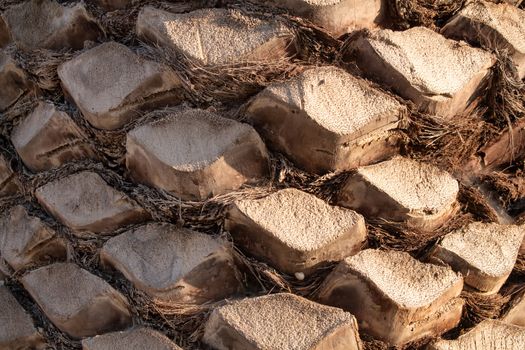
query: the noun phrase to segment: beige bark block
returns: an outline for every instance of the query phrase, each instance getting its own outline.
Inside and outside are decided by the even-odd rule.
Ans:
[[[140,327],[128,331],[114,332],[86,339],[82,341],[82,350],[146,350],[181,350],[181,348],[179,347],[164,335],[152,329],[148,328]]]
[[[390,160],[373,165],[358,168],[355,173],[346,182],[340,191],[338,201],[339,205],[353,209],[371,218],[382,218],[393,221],[407,223],[409,226],[425,230],[432,230],[444,224],[457,210],[457,197],[459,190],[458,182],[449,174],[433,166],[415,161],[407,158],[396,157]]]
[[[310,172],[319,173],[349,169],[386,159],[399,152],[400,136],[395,130],[406,113],[406,109],[394,98],[374,88],[366,80],[359,79],[336,67],[320,67],[311,69],[285,82],[273,83],[254,98],[247,109],[246,113],[250,121],[261,134],[271,147],[288,156],[297,166]]]
[[[3,197],[12,196],[18,194],[21,190],[21,186],[20,182],[16,176],[7,160],[4,156],[0,155],[0,198]]]
[[[358,36],[351,44],[348,51],[359,67],[367,76],[391,88],[401,96],[414,102],[420,111],[439,116],[450,118],[463,113],[480,86],[482,81],[486,77],[495,61],[495,57],[487,52],[456,41],[447,39],[432,30],[422,27],[416,27],[404,31],[396,32],[389,30],[378,30]]]
[[[118,270],[139,289],[144,291],[154,299],[177,304],[191,303],[200,304],[211,301],[223,299],[240,290],[239,274],[234,262],[231,245],[225,240],[197,232],[185,229],[180,229],[173,225],[161,223],[151,223],[126,232],[107,241],[100,253],[101,261],[106,265],[112,266]]]
[[[131,176],[135,181],[166,190],[186,200],[202,200],[237,189],[243,185],[256,183],[269,174],[268,154],[264,144],[254,129],[249,125],[221,117],[212,112],[184,107],[176,110],[164,120],[140,126],[128,132],[126,146],[126,164]]]
[[[175,14],[147,6],[140,11],[137,21],[136,31],[139,38],[172,49],[176,49],[192,59],[207,65],[231,64],[245,61],[274,60],[288,55],[291,51],[292,31],[277,21],[265,21],[253,16],[246,15],[240,11],[232,9],[202,9],[187,13]]]
[[[358,252],[366,240],[366,228],[364,218],[352,210],[329,205],[315,196],[293,189],[284,189],[261,199],[246,199],[238,201],[231,205],[226,216],[225,227],[232,235],[235,243],[257,257],[267,261],[281,271],[290,274],[301,272],[308,274],[332,262],[337,262]]]
[[[456,271],[460,272],[464,277],[465,284],[477,291],[487,294],[496,294],[512,272],[525,232],[524,228],[519,226],[476,222],[450,233],[443,237],[432,252],[432,257],[449,265]]]
[[[2,87],[0,90],[0,113],[6,110],[11,106],[22,96],[26,93],[30,91],[32,87],[30,82],[28,81],[26,73],[18,67],[14,60],[5,53],[0,50],[0,86]]]
[[[52,215],[64,224],[74,230],[76,234],[81,235],[85,230],[97,233],[109,233],[118,228],[126,225],[141,222],[148,218],[148,214],[133,200],[123,193],[109,186],[98,174],[88,171],[83,171],[48,183],[36,190],[35,195],[40,204]]]
[[[178,104],[181,99],[181,83],[176,73],[167,67],[155,62],[146,60],[137,55],[124,45],[113,42],[107,42],[85,52],[58,67],[58,72],[65,94],[73,100],[87,120],[96,128],[113,130],[121,127],[127,123],[141,116],[143,112],[170,105]]]
[[[32,320],[28,313],[21,306],[7,288],[0,282],[0,305],[1,309],[0,316],[0,350],[27,349],[45,349],[46,345],[44,339],[35,328]]]
[[[128,327],[132,322],[127,299],[121,293],[111,287],[107,282],[72,263],[56,263],[32,271],[21,278],[22,284],[46,315],[58,328],[72,337],[79,338],[92,336],[114,330],[118,330]]]
[[[464,302],[459,297],[463,287],[463,278],[448,267],[422,263],[411,257],[408,253],[393,251],[384,251],[368,249],[344,260],[326,279],[320,289],[319,300],[323,303],[342,308],[354,314],[362,331],[391,345],[398,346],[427,336],[434,337],[454,327],[459,323]]]
[[[513,350],[525,348],[525,328],[509,325],[493,320],[485,320],[468,332],[462,335],[457,340],[439,340],[428,346],[427,350]]]
[[[3,16],[8,25],[14,42],[21,48],[28,50],[32,50],[41,48],[58,50],[67,48],[78,49],[83,49],[85,40],[94,41],[104,36],[103,30],[91,14],[88,13],[84,5],[80,3],[67,6],[63,6],[53,0],[30,0],[16,5],[11,6],[4,12]]]
[[[358,350],[362,349],[355,318],[350,314],[339,309],[321,305],[291,294],[274,294],[265,296],[245,299],[221,307],[214,310],[206,324],[203,341],[217,350],[236,349],[256,350],[269,349],[324,350]]]
[[[19,270],[32,264],[41,262],[51,258],[66,258],[66,246],[64,240],[57,237],[55,232],[38,218],[29,215],[24,207],[20,206],[15,206],[4,214],[0,221],[0,256],[7,261],[13,270]]]
[[[500,50],[507,50],[513,59],[521,79],[525,77],[525,12],[517,7],[506,3],[497,4],[492,2],[476,0],[469,3],[458,13],[442,28],[441,32],[444,36],[458,40],[464,40],[477,45],[481,44],[488,48]]]
[[[315,24],[323,28],[336,37],[338,37],[346,33],[365,28],[374,28],[383,21],[386,14],[388,3],[383,0],[361,0],[359,1],[351,0],[266,0],[265,3],[287,9],[292,14],[307,18]]]
[[[95,152],[87,137],[73,121],[67,113],[57,110],[53,104],[40,102],[37,106],[20,124],[16,126],[11,135],[11,140],[17,152],[26,166],[31,170],[36,172],[47,170],[58,167],[68,162],[86,159],[96,159]]]

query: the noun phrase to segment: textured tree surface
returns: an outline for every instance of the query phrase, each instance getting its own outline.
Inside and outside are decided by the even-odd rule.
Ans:
[[[525,348],[525,133],[525,0],[289,0],[285,1],[205,0],[159,2],[146,0],[0,0],[0,300],[0,349],[312,349],[410,349],[505,350]]]

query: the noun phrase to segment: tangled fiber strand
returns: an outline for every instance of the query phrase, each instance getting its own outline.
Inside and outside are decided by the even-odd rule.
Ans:
[[[281,23],[292,31],[294,35],[294,46],[296,54],[296,58],[304,62],[315,65],[322,64],[329,64],[335,62],[338,56],[341,46],[343,42],[335,38],[323,29],[304,18],[291,15],[285,10],[274,6],[266,6],[254,1],[234,1],[227,3],[227,7],[236,9],[266,21],[273,22],[277,21]]]
[[[424,0],[388,0],[389,17],[392,21],[394,26],[398,29],[407,29],[416,26],[425,26],[432,29],[436,29],[441,26],[464,6],[466,0],[452,0],[446,1]]]
[[[521,201],[525,195],[525,179],[521,170],[519,169],[513,173],[494,171],[480,177],[480,181],[492,192],[497,194],[497,198],[501,206],[503,207],[512,214],[520,214],[522,205]]]
[[[276,9],[268,10],[267,8],[244,2],[227,3],[228,7],[261,19],[279,22],[291,30],[291,42],[280,58],[268,60],[245,61],[240,63],[207,65],[190,58],[178,50],[165,46],[141,44],[139,52],[142,56],[169,66],[176,71],[181,79],[191,101],[198,105],[208,105],[220,101],[224,103],[231,103],[246,99],[272,83],[287,80],[313,65],[335,62],[341,46],[342,42],[332,37],[321,29],[303,19],[291,16],[283,13],[277,15]]]
[[[5,11],[8,7],[19,4],[25,2],[25,0],[0,0],[0,11]]]
[[[2,113],[0,113],[0,135],[9,138],[10,135],[13,128],[21,122],[35,107],[38,102],[38,100],[33,92],[28,92],[19,98],[14,104],[9,107],[9,109]]]
[[[67,50],[59,51],[44,49],[36,49],[29,51],[18,50],[14,45],[10,45],[7,50],[12,58],[16,60],[18,65],[27,72],[29,79],[33,81],[40,90],[52,95],[57,102],[61,97],[62,92],[60,88],[60,81],[58,77],[57,68],[63,63],[70,60],[83,51],[78,51],[74,53]]]
[[[524,255],[523,253],[518,255],[516,262],[513,269],[511,277],[513,277],[523,282],[523,278],[525,278],[525,253]]]
[[[359,334],[362,341],[363,349],[364,350],[416,350],[425,349],[428,344],[434,339],[426,337],[419,340],[402,345],[393,347],[382,341],[375,339],[370,336],[366,334]]]
[[[503,307],[510,301],[511,297],[509,296],[504,296],[500,294],[488,295],[484,295],[474,292],[464,290],[461,294],[461,296],[465,301],[465,305],[460,323],[462,330],[470,329],[485,319],[495,319],[499,318]]]
[[[101,25],[108,39],[120,42],[128,45],[132,45],[136,43],[135,27],[137,18],[141,8],[147,5],[159,8],[174,13],[182,13],[204,8],[215,7],[221,1],[215,0],[198,0],[174,2],[161,2],[150,0],[133,0],[130,5],[123,9],[117,9],[110,11],[103,9],[94,2],[87,2],[86,5],[89,10],[95,17]]]
[[[501,129],[507,127],[511,128],[513,123],[517,120],[525,116],[525,101],[524,97],[525,91],[525,84],[519,77],[514,63],[508,51],[494,50],[496,58],[496,62],[492,68],[486,87],[482,92],[482,96],[486,96],[483,105],[486,109],[484,118]]]
[[[436,116],[432,116],[420,113],[412,113],[409,121],[408,134],[410,142],[408,145],[408,152],[411,157],[427,162],[431,162],[437,166],[457,174],[461,174],[465,165],[470,161],[477,156],[478,150],[485,144],[498,135],[498,128],[482,120],[478,114],[471,114],[451,120],[446,119]]]
[[[315,299],[322,283],[328,275],[335,267],[337,263],[331,263],[321,267],[311,274],[305,277],[304,280],[299,280],[294,276],[282,273],[266,263],[246,255],[239,249],[235,247],[235,257],[238,262],[241,269],[246,275],[245,282],[246,287],[251,291],[258,294],[262,293],[264,294],[282,292],[293,293],[311,299]]]
[[[506,316],[511,309],[519,303],[522,302],[525,295],[525,285],[521,283],[517,284],[513,284],[507,288],[506,284],[502,289],[501,294],[505,296],[510,298],[509,302],[502,308],[501,312],[500,317]]]
[[[360,334],[361,342],[362,340],[363,350],[388,350],[389,348],[388,344],[379,340],[375,339],[370,336],[366,334]]]
[[[416,258],[423,258],[427,256],[439,238],[474,221],[473,217],[469,213],[463,212],[456,215],[441,227],[432,231],[423,231],[409,226],[403,223],[393,222],[377,219],[367,220],[368,240],[368,247],[379,249],[388,249],[408,252]]]
[[[209,105],[217,101],[229,103],[236,101],[243,100],[256,93],[272,82],[286,80],[302,71],[300,67],[291,63],[288,57],[284,56],[279,59],[268,61],[247,61],[235,64],[204,65],[188,57],[174,49],[164,46],[151,46],[143,44],[138,52],[148,59],[157,61],[171,67],[179,76],[190,100],[199,105]]]
[[[497,213],[487,201],[486,197],[476,187],[460,184],[460,191],[458,196],[458,200],[461,204],[462,208],[462,212],[470,214],[475,221],[490,222],[498,222],[499,218]]]
[[[408,152],[414,157],[425,161],[437,162],[436,165],[462,177],[462,173],[466,165],[480,158],[482,155],[477,153],[484,147],[489,144],[504,132],[511,131],[514,123],[525,115],[524,84],[518,80],[514,65],[506,52],[496,52],[496,62],[478,94],[480,96],[474,99],[464,115],[451,119],[446,119],[417,112],[413,106],[407,133],[411,141],[408,147]],[[515,149],[512,136],[509,139],[511,152]],[[512,161],[513,157],[508,158]]]
[[[481,221],[496,222],[498,218],[496,213],[492,209],[486,202],[485,198],[474,188],[461,185],[458,197],[459,205],[459,212],[441,227],[433,231],[427,232],[414,228],[400,222],[393,222],[381,219],[371,219],[367,220],[368,237],[368,246],[373,248],[384,249],[389,249],[410,252],[415,258],[423,258],[428,255],[432,248],[439,238],[472,222],[477,221]]]

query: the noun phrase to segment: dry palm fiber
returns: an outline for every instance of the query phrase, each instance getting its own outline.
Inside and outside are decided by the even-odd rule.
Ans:
[[[475,221],[492,222],[498,222],[499,220],[498,214],[492,207],[488,202],[486,198],[479,189],[473,186],[468,186],[460,183],[460,190],[458,199],[462,206],[462,211],[470,213]]]
[[[283,273],[272,267],[266,263],[245,255],[239,248],[235,248],[235,256],[241,269],[246,274],[245,283],[248,291],[251,291],[257,294],[263,293],[273,293],[282,292],[293,293],[308,298],[315,299],[318,291],[322,283],[326,277],[338,263],[331,263],[319,268],[313,273],[307,276],[302,280],[297,279],[297,277]]]
[[[13,44],[4,49],[17,63],[23,70],[27,72],[29,79],[33,81],[40,89],[59,98],[61,94],[60,83],[57,72],[57,69],[59,65],[73,58],[83,51],[72,52],[68,50],[59,51],[44,49],[35,49],[30,51],[26,51],[17,49],[16,45]]]
[[[500,316],[503,317],[518,303],[524,299],[525,295],[525,285],[521,284],[514,284],[506,288],[505,289],[506,285],[502,289],[502,294],[510,298],[509,302],[503,307]]]
[[[294,39],[291,43],[293,55],[285,55],[279,59],[252,61],[230,64],[204,65],[187,57],[178,50],[167,47],[142,44],[139,53],[149,59],[161,62],[171,67],[178,73],[191,100],[198,105],[207,105],[217,101],[229,103],[244,99],[258,92],[272,82],[287,80],[312,65],[335,62],[341,46],[342,42],[333,38],[321,29],[303,19],[285,14],[276,14],[272,12],[277,10],[258,6],[251,3],[233,2],[227,6],[264,20],[280,22],[291,30],[294,35]]]
[[[503,307],[510,301],[510,296],[504,296],[500,294],[484,295],[471,291],[464,290],[461,294],[461,296],[465,301],[465,305],[460,323],[460,327],[464,330],[471,328],[486,319],[495,319],[499,318]]]
[[[33,92],[29,92],[20,97],[14,104],[9,107],[9,109],[0,114],[0,135],[8,138],[13,128],[20,123],[22,119],[26,117],[34,108],[38,102],[38,100]]]
[[[108,11],[100,7],[94,2],[90,1],[86,3],[87,8],[95,17],[101,25],[105,32],[108,39],[118,41],[127,44],[133,44],[136,42],[135,31],[135,26],[137,17],[140,10],[143,6],[148,5],[154,6],[175,13],[183,13],[203,8],[214,7],[219,4],[220,0],[199,0],[168,2],[161,2],[149,0],[132,0],[130,5],[123,9],[117,9],[112,11]]]
[[[524,255],[523,253],[518,255],[511,277],[514,277],[518,279],[522,282],[525,277],[525,253]]]
[[[26,0],[0,0],[0,11],[3,11],[9,7],[13,5],[19,4],[24,2]]]
[[[513,204],[521,199],[525,196],[525,179],[522,170],[519,169],[513,173],[494,171],[488,174],[481,176],[480,181],[492,192],[497,194],[500,204],[509,211],[511,211]]]
[[[427,255],[429,251],[437,240],[441,237],[474,221],[497,222],[498,218],[496,214],[476,188],[460,185],[460,192],[458,196],[459,210],[457,214],[441,227],[431,232],[426,232],[410,227],[403,223],[395,222],[379,219],[367,219],[368,239],[368,244],[370,247],[405,251],[410,253],[417,258],[421,258]]]
[[[465,5],[466,0],[388,0],[388,6],[389,16],[394,26],[398,29],[405,29],[416,26],[425,26],[434,29],[441,26]]]
[[[179,76],[190,100],[197,105],[209,105],[218,101],[225,103],[237,102],[245,99],[261,90],[271,82],[285,80],[301,72],[304,68],[291,62],[288,57],[270,61],[246,61],[242,63],[214,65],[203,65],[187,57],[176,50],[167,47],[143,45],[140,52],[144,57],[161,62],[171,67]]]
[[[484,146],[488,145],[497,137],[507,130],[511,131],[514,123],[525,115],[525,85],[519,81],[514,65],[506,52],[495,51],[497,60],[479,91],[478,96],[471,104],[464,114],[451,119],[446,119],[417,112],[412,107],[408,131],[408,135],[411,141],[407,150],[416,158],[436,162],[436,165],[462,177],[463,168],[469,162],[483,156],[479,152]],[[514,150],[513,140],[511,136],[509,147]],[[511,162],[514,157],[510,157]]]
[[[303,18],[290,15],[286,11],[274,6],[270,7],[264,6],[256,2],[248,1],[233,1],[228,7],[235,8],[257,17],[263,20],[272,21],[279,21],[293,31],[295,37],[294,40],[295,50],[297,54],[297,58],[310,64],[331,63],[335,61],[339,53],[342,43],[343,42],[333,37],[322,28]]]
[[[485,119],[500,128],[511,127],[512,123],[525,116],[525,86],[524,82],[520,80],[515,66],[507,50],[493,50],[497,59],[495,64],[492,68],[490,77],[485,88],[482,92],[482,96],[486,96],[483,104],[487,109],[484,116]]]
[[[425,349],[428,344],[432,341],[432,338],[428,338],[428,337],[396,347],[390,346],[386,343],[382,341],[375,339],[370,336],[366,334],[359,334],[362,341],[363,349],[364,350],[414,350]]]
[[[498,135],[498,129],[494,126],[482,120],[478,114],[472,113],[452,120],[420,113],[412,113],[409,123],[408,132],[410,142],[408,146],[408,152],[412,157],[423,161],[432,162],[437,166],[453,173],[462,173],[464,165],[468,163],[476,154],[479,148]]]

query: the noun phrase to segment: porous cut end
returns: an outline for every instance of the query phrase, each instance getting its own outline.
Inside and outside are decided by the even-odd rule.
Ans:
[[[94,41],[104,36],[103,30],[93,17],[89,14],[83,4],[78,3],[73,6],[63,6],[53,0],[29,0],[16,5],[11,6],[2,14],[8,25],[14,42],[20,47],[27,50],[42,49],[40,48],[57,50],[70,48],[75,49],[83,49],[85,41]]]
[[[240,188],[243,184],[253,184],[261,181],[269,173],[267,149],[256,131],[249,125],[221,117],[214,113],[199,109],[185,108],[177,108],[163,120],[137,127],[128,133],[126,145],[126,165],[133,179],[140,182],[169,191],[184,199],[191,200],[202,200]]]
[[[0,320],[0,348],[5,349],[33,349],[42,350],[47,348],[43,337],[35,328],[32,320],[28,313],[26,312],[7,288],[0,282],[0,303],[2,310]]]
[[[444,262],[449,265],[456,271],[461,272],[465,277],[465,284],[481,293],[492,294],[497,293],[513,269],[525,232],[522,227],[513,225],[502,225],[494,223],[488,223],[474,222],[443,237],[434,250],[432,257]]]
[[[115,332],[97,336],[92,338],[84,339],[82,342],[82,350],[142,350],[146,349],[151,350],[182,350],[177,345],[164,335],[152,329],[143,327],[139,327],[131,330],[119,332]]]
[[[403,97],[412,100],[420,111],[445,117],[450,118],[463,113],[480,87],[482,81],[489,72],[496,60],[494,56],[486,51],[447,39],[432,30],[422,27],[415,27],[404,31],[378,30],[360,35],[350,44],[349,55],[355,58],[358,65],[367,76],[391,88]]]
[[[379,0],[363,0],[359,1],[347,0],[296,0],[288,1],[266,0],[265,3],[275,6],[285,8],[295,15],[307,18],[317,25],[323,28],[335,37],[360,29],[367,28],[374,28],[383,21],[387,10],[385,1]]]
[[[436,336],[456,326],[461,317],[464,302],[459,298],[463,285],[462,277],[447,267],[422,263],[411,257],[408,253],[393,251],[383,251],[369,249],[345,259],[326,279],[320,289],[319,300],[323,303],[342,308],[354,314],[358,320],[362,331],[395,346],[401,345],[428,336]],[[390,327],[384,328],[386,322]]]
[[[175,14],[147,6],[140,11],[137,21],[136,33],[140,38],[181,52],[189,58],[206,65],[225,65],[253,61],[268,61],[286,57],[290,53],[293,36],[291,31],[278,21],[268,22],[235,9],[202,9],[187,13]]]
[[[249,119],[265,139],[269,142],[271,147],[287,155],[300,167],[316,173],[348,169],[386,159],[397,152],[398,148],[384,141],[392,136],[386,132],[396,129],[406,113],[406,109],[393,97],[373,87],[367,81],[354,77],[340,68],[332,67],[311,68],[286,82],[273,83],[255,97],[249,106],[246,113]]]
[[[107,282],[72,263],[56,263],[31,271],[20,279],[24,287],[38,304],[48,318],[61,330],[74,338],[88,337],[114,330],[118,330],[128,327],[132,322],[128,303],[124,296],[110,286]]]
[[[50,259],[64,259],[66,256],[66,246],[64,240],[57,237],[55,232],[38,218],[29,215],[23,206],[18,205],[10,209],[0,220],[0,255],[11,267],[15,271],[22,269],[36,263],[40,263]]]
[[[140,116],[143,112],[162,107],[179,104],[181,97],[181,83],[176,73],[167,67],[155,62],[146,60],[136,54],[124,45],[114,42],[107,42],[84,52],[59,66],[58,72],[65,94],[72,99],[87,120],[96,128],[113,130],[121,127]]]
[[[76,124],[72,120],[67,113],[57,110],[53,104],[40,102],[37,106],[20,124],[15,127],[11,135],[11,140],[17,152],[26,166],[33,171],[43,171],[58,167],[68,162],[79,160],[96,158],[94,150],[87,138]]]
[[[18,194],[21,190],[21,186],[20,182],[17,178],[16,174],[13,171],[9,163],[5,157],[0,154],[0,198],[5,197],[12,196]]]
[[[348,179],[339,194],[338,204],[356,210],[368,217],[381,218],[398,222],[404,222],[411,226],[419,229],[431,231],[444,224],[457,210],[457,197],[459,190],[458,182],[449,174],[431,165],[400,157],[396,157],[391,160],[368,166],[358,168],[355,174]]]
[[[0,50],[0,85],[3,89],[0,89],[0,112],[3,112],[13,105],[20,97],[32,90],[32,85],[24,71],[18,67],[14,60],[6,53]]]
[[[489,48],[502,51],[507,50],[512,57],[517,68],[519,77],[524,79],[525,75],[525,12],[517,7],[505,2],[498,4],[487,1],[476,0],[469,3],[459,12],[442,28],[441,33],[447,37],[459,40],[464,40],[474,44],[480,44]]]
[[[351,210],[329,205],[317,197],[295,189],[284,189],[261,199],[246,199],[235,202],[229,209],[225,225],[227,230],[231,233],[235,242],[252,254],[268,261],[282,271],[291,274],[298,272],[309,274],[318,268],[331,262],[336,262],[359,251],[366,240],[366,227],[362,216]]]
[[[140,222],[148,218],[146,211],[125,194],[111,187],[96,173],[89,171],[84,171],[52,181],[40,187],[34,192],[39,203],[52,215],[64,224],[74,230],[77,235],[81,235],[85,231],[90,231],[96,233],[106,233],[126,225]]]
[[[200,304],[225,298],[240,290],[240,284],[237,278],[238,273],[233,259],[231,247],[225,240],[194,231],[178,228],[172,224],[151,223],[124,233],[107,241],[102,248],[100,255],[102,263],[116,268],[139,289],[143,290],[154,299],[176,304]]]
[[[295,349],[299,350],[322,349],[360,350],[361,348],[356,321],[352,315],[339,309],[321,305],[291,294],[274,294],[260,297],[245,299],[216,309],[207,322],[203,339],[205,343],[219,350],[236,348],[251,349]]]
[[[525,348],[525,328],[505,324],[495,320],[485,320],[468,332],[462,335],[457,340],[439,340],[429,345],[428,349],[433,350],[512,350]]]

